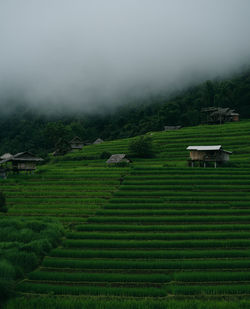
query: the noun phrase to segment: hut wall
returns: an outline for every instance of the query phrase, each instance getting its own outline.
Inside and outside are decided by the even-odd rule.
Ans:
[[[190,156],[191,160],[203,160],[205,158],[206,154],[206,152],[204,151],[199,151],[194,150],[190,151]]]
[[[82,149],[83,148],[83,144],[77,143],[72,143],[71,146],[72,149]]]
[[[191,160],[196,161],[204,161],[202,160],[224,162],[229,161],[229,154],[223,151],[190,151],[190,156]]]
[[[229,154],[225,152],[222,152],[220,153],[221,161],[225,162],[229,161]]]
[[[239,120],[239,115],[233,115],[232,118],[233,123],[234,122],[238,122]]]
[[[17,166],[18,170],[34,170],[36,168],[36,164],[33,162],[18,162],[18,165]]]
[[[6,179],[7,177],[7,175],[5,171],[0,171],[0,179]]]

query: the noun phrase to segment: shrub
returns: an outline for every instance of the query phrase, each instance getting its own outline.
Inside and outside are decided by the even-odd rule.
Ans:
[[[13,266],[5,260],[0,260],[0,304],[2,300],[4,300],[13,294],[14,288],[15,270]]]
[[[47,218],[33,220],[21,218],[19,219],[8,217],[0,218],[0,278],[0,303],[14,293],[15,286],[13,282],[17,279],[20,279],[24,277],[25,273],[29,272],[39,265],[42,257],[47,254],[52,247],[59,243],[60,239],[63,234],[63,226],[56,221],[51,219],[45,219]]]
[[[13,280],[9,280],[1,279],[0,277],[0,303],[10,297],[14,294],[14,282]]]
[[[142,136],[138,138],[131,141],[129,145],[129,151],[134,155],[138,157],[151,157],[153,156],[152,139],[149,137]]]
[[[32,270],[36,267],[37,267],[39,263],[39,259],[35,253],[33,252],[28,252],[16,250],[13,249],[5,254],[6,259],[13,265],[16,267],[19,267],[19,272],[21,276],[22,274],[22,273],[31,271]]]
[[[111,155],[111,153],[106,151],[103,151],[100,155],[100,159],[108,159]]]
[[[4,194],[1,192],[0,193],[0,212],[7,212],[6,201]]]
[[[0,260],[0,276],[1,280],[5,280],[14,279],[15,277],[15,269],[13,267],[8,261],[4,260]]]
[[[39,256],[47,254],[52,247],[52,246],[48,240],[46,239],[38,239],[40,240],[36,240],[29,242],[29,243],[22,246],[21,250],[28,252],[33,252],[38,256]]]
[[[118,163],[114,165],[117,167],[128,167],[130,165],[129,162],[118,162]]]

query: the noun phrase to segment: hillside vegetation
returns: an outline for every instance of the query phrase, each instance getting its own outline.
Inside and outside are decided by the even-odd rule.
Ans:
[[[12,217],[26,217],[35,219],[46,216],[55,217],[65,225],[66,233],[59,247],[54,249],[44,258],[40,267],[26,275],[26,279],[19,282],[16,289],[25,298],[14,300],[5,308],[28,308],[26,297],[35,297],[32,302],[36,308],[55,308],[57,302],[59,308],[77,308],[85,304],[87,308],[116,308],[118,300],[126,308],[211,308],[245,308],[250,302],[238,302],[238,307],[232,302],[235,298],[248,299],[250,295],[250,184],[250,121],[221,125],[192,127],[170,132],[153,132],[146,134],[153,139],[154,158],[132,158],[132,164],[128,167],[108,167],[99,155],[105,151],[112,153],[126,153],[131,139],[116,140],[86,147],[81,151],[53,159],[49,164],[40,167],[34,176],[13,176],[1,181],[1,189],[6,195],[8,213],[0,215],[5,218]],[[229,164],[218,168],[187,168],[188,153],[185,148],[190,145],[216,145],[221,144],[225,150],[234,151]],[[92,297],[91,300],[75,299],[78,295]],[[68,296],[52,300],[48,295]],[[221,301],[208,303],[203,302],[215,298]],[[40,294],[45,294],[40,303],[36,298]],[[176,301],[180,299],[197,299],[194,301]],[[144,297],[150,297],[150,302],[144,303]]]
[[[236,110],[240,115],[241,119],[250,118],[250,70],[243,73],[224,80],[219,79],[206,82],[170,96],[164,93],[160,95],[134,100],[112,111],[108,111],[100,110],[100,114],[90,115],[72,111],[72,115],[64,114],[62,110],[55,111],[54,113],[45,115],[36,110],[27,107],[25,102],[20,102],[18,99],[6,102],[6,108],[2,108],[3,111],[8,110],[13,110],[9,115],[2,113],[0,116],[0,153],[10,152],[15,153],[28,150],[38,154],[43,157],[49,152],[54,151],[55,145],[59,138],[64,138],[69,141],[76,135],[81,137],[84,141],[93,142],[98,136],[105,140],[111,140],[119,138],[133,137],[154,130],[162,130],[165,125],[178,125],[187,126],[198,125],[201,121],[201,117],[200,112],[202,107],[212,106],[229,107]]]

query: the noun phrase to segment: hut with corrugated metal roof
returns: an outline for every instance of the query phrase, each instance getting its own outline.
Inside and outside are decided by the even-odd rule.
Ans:
[[[126,154],[114,154],[112,155],[111,155],[109,159],[105,162],[108,164],[115,164],[124,162],[126,163],[130,163],[131,161],[130,159],[126,157]]]
[[[229,157],[232,152],[224,150],[221,145],[217,145],[213,146],[188,146],[186,149],[190,151],[190,157],[188,161],[188,165],[194,167],[197,162],[199,167],[200,166],[206,167],[207,163],[210,162],[214,163],[214,167],[216,168],[218,163],[223,163],[229,161]]]

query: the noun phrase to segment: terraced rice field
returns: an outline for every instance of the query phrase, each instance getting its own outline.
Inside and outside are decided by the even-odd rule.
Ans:
[[[92,162],[86,161],[82,163],[73,161],[67,162],[61,162],[44,166],[40,168],[39,173],[31,176],[25,175],[12,176],[1,184],[1,189],[5,192],[9,206],[9,215],[16,216],[49,216],[58,217],[63,223],[71,223],[77,221],[84,222],[88,216],[92,215],[112,196],[113,192],[117,190],[120,184],[120,178],[127,173],[127,169],[111,168],[107,169],[101,160]]]
[[[76,161],[79,155],[98,156],[103,150],[115,153],[125,152],[128,140],[114,141],[87,147],[80,153],[71,154],[63,161],[43,167],[40,174],[7,180],[4,184],[8,199],[11,204],[9,215],[47,215],[58,216],[68,227],[68,231],[60,246],[52,251],[43,261],[41,267],[28,275],[27,279],[18,285],[18,290],[24,294],[44,294],[97,296],[171,298],[204,298],[215,297],[233,298],[237,297],[246,298],[250,297],[250,128],[250,121],[219,126],[208,126],[184,129],[174,132],[160,132],[152,134],[157,155],[152,159],[134,159],[131,168],[107,168],[102,160]],[[189,168],[185,166],[188,154],[185,148],[189,145],[209,145],[222,144],[224,148],[234,152],[231,158],[232,165],[218,168]]]

